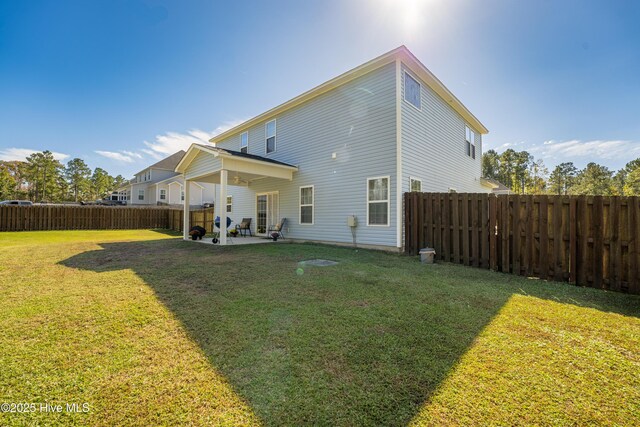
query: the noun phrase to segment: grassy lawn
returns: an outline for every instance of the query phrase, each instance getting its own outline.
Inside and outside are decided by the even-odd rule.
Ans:
[[[0,402],[89,403],[89,413],[0,413],[0,425],[361,425],[637,425],[640,419],[640,298],[450,265],[421,266],[416,258],[370,251],[315,245],[273,244],[221,248],[184,242],[171,235],[150,231],[0,233]],[[298,261],[320,257],[340,262],[334,267],[302,267]]]

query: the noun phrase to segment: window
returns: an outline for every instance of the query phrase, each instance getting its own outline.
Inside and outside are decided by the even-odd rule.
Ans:
[[[140,189],[138,192],[138,200],[144,200],[144,195],[145,191],[144,189]]]
[[[166,200],[166,190],[164,189],[160,189],[160,200]]]
[[[265,124],[266,140],[266,154],[271,153],[276,151],[276,121],[275,119]]]
[[[422,181],[419,179],[410,177],[410,191],[413,192],[421,192],[422,190]]]
[[[306,186],[304,187],[300,187],[300,224],[304,224],[313,225],[314,221],[314,186]]]
[[[226,211],[227,213],[231,213],[232,211],[232,196],[227,196],[226,201]]]
[[[412,77],[406,72],[405,73],[404,99],[418,109],[421,109],[421,87],[419,83]]]
[[[241,134],[240,148],[240,152],[245,153],[249,152],[248,151],[248,132],[245,132]]]
[[[474,159],[476,158],[475,149],[475,132],[468,127],[470,126],[465,126],[466,154]]]
[[[376,178],[371,178],[367,180],[367,209],[368,225],[380,225],[387,226],[389,225],[390,199],[389,183],[390,179],[389,177],[380,177]]]
[[[181,190],[181,201],[184,201],[185,199],[185,194],[184,190]]]

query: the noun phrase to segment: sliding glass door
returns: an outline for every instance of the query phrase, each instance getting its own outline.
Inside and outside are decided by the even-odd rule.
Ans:
[[[266,193],[257,194],[256,203],[256,218],[257,220],[256,225],[257,235],[266,235],[268,229],[279,221],[279,198],[278,192],[272,192]]]

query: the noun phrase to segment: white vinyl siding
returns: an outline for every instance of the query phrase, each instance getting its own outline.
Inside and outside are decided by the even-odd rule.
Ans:
[[[421,87],[420,83],[410,75],[406,71],[404,74],[405,83],[404,88],[404,99],[419,110],[421,110]]]
[[[253,217],[252,228],[256,220],[256,196],[246,200],[241,191],[260,193],[279,191],[280,216],[288,219],[285,232],[286,238],[352,244],[353,236],[349,227],[343,226],[347,216],[354,215],[358,218],[356,244],[396,247],[397,235],[395,226],[397,222],[396,193],[398,187],[396,183],[396,83],[395,63],[391,63],[280,114],[277,118],[277,151],[266,156],[299,167],[292,181],[268,178],[252,181],[248,187],[233,188],[234,202],[233,220],[240,220],[244,217]],[[373,176],[390,176],[390,208],[389,227],[366,227],[367,209],[366,179]],[[249,154],[265,156],[265,124],[269,118],[220,141],[217,146],[224,149],[238,150],[241,132],[249,131]],[[300,187],[314,184],[314,198],[313,225],[300,225]]]
[[[418,179],[419,178],[410,177],[409,190],[409,191],[414,192],[421,192],[422,190],[422,180]]]
[[[449,188],[456,188],[459,192],[472,193],[485,193],[489,190],[480,183],[481,171],[482,135],[465,121],[463,117],[454,110],[452,106],[425,83],[419,79],[421,86],[421,112],[407,102],[401,102],[402,181],[402,192],[410,191],[410,177],[419,177],[422,181],[422,192],[447,192]],[[466,155],[465,125],[474,131],[474,145],[476,149],[476,158]],[[407,68],[405,64],[402,64],[402,76]],[[400,82],[404,84],[404,78]]]
[[[265,127],[265,131],[266,139],[265,144],[266,154],[272,153],[276,151],[276,121],[275,119],[266,123]]]
[[[300,201],[299,220],[300,224],[310,225],[314,225],[314,186],[305,186],[300,188]]]
[[[389,226],[390,208],[390,177],[385,177],[368,178],[367,182],[367,224],[370,226]]]
[[[248,141],[249,139],[248,132],[245,132],[241,134],[240,147],[240,152],[245,153],[249,152],[248,151]]]

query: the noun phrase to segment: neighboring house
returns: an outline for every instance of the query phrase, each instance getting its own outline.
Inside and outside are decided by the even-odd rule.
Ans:
[[[482,178],[482,183],[491,189],[491,193],[498,195],[506,195],[513,194],[510,188],[506,186],[500,182],[494,179],[490,178]]]
[[[216,207],[230,202],[231,206],[224,210],[216,209],[223,222],[227,214],[237,223],[244,217],[252,218],[252,230],[259,235],[282,218],[288,218],[284,233],[287,239],[294,239],[397,249],[403,246],[402,194],[407,191],[458,192],[489,192],[491,188],[481,183],[482,135],[489,131],[406,47],[401,46],[235,127],[211,139],[216,147],[193,144],[175,169],[189,180],[218,184]],[[351,216],[357,217],[357,226],[352,229],[346,220]],[[227,243],[223,233],[222,244]]]
[[[127,203],[133,205],[156,205],[160,204],[175,205],[181,205],[185,203],[184,179],[181,175],[175,172],[175,168],[186,152],[180,151],[136,173],[134,178],[124,187],[116,190],[118,197],[126,197]],[[211,184],[192,181],[190,185],[190,191],[189,204],[195,206],[213,202],[215,195],[215,185]]]

